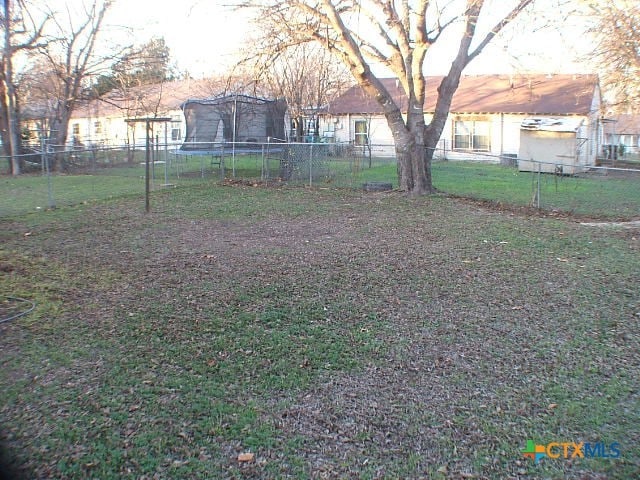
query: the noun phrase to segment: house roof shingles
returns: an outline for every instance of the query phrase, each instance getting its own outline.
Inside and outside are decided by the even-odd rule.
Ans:
[[[634,114],[618,114],[609,117],[609,119],[614,121],[605,123],[605,133],[625,134],[636,135],[640,134],[640,115]]]
[[[465,76],[461,78],[459,87],[454,95],[450,111],[456,113],[517,113],[541,115],[588,115],[592,107],[592,101],[598,87],[598,79],[596,75],[555,75],[549,76],[540,74],[523,76],[491,75]],[[327,113],[332,115],[353,114],[382,114],[382,110],[378,103],[358,86],[354,86],[328,105]],[[381,80],[401,110],[406,113],[407,99],[402,87],[396,79],[386,78]],[[426,77],[426,91],[425,112],[434,112],[437,95],[437,89],[443,77]]]
[[[73,112],[73,118],[98,117],[145,116],[153,113],[164,114],[173,110],[180,110],[182,103],[191,98],[199,98],[211,96],[215,88],[209,81],[188,79],[157,84],[147,85],[131,88],[128,92],[124,93],[115,90],[106,94],[102,99],[96,99],[79,105]]]

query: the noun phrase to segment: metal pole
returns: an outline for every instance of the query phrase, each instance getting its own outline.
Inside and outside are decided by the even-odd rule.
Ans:
[[[146,142],[145,155],[145,212],[148,213],[150,212],[150,137],[149,132],[150,122],[147,120],[145,123]]]
[[[537,201],[537,205],[536,205],[539,210],[540,206],[540,195],[541,189],[540,185],[541,179],[541,164],[539,161],[538,166],[538,172],[537,191],[536,199]]]
[[[41,135],[41,146],[44,166],[47,177],[48,199],[48,205],[50,209],[55,209],[56,207],[55,201],[53,197],[53,191],[49,160],[47,153],[47,143],[44,135]]]
[[[159,139],[158,134],[154,135],[154,129],[155,128],[151,127],[151,159],[152,173],[151,177],[152,181],[152,186],[155,187],[155,164],[157,160],[158,154],[158,143]]]
[[[270,151],[270,141],[271,137],[267,137],[266,154],[266,164],[267,176],[268,180],[270,177],[270,173],[269,169],[270,169],[269,161]]]
[[[220,180],[224,182],[225,176],[225,151],[224,153],[225,147],[225,145],[226,144],[222,143],[220,149],[220,165],[219,163],[220,170]]]
[[[234,101],[233,121],[232,132],[232,175],[235,179],[236,172],[235,171],[235,153],[236,133],[237,111],[237,100],[238,94],[236,93]]]
[[[311,143],[310,146],[309,165],[309,184],[310,188],[312,185],[313,174],[312,176],[313,169],[312,171],[313,165],[313,143]]]
[[[165,165],[164,172],[165,170],[165,186],[168,185],[168,164],[169,160],[168,151],[168,125],[169,124],[165,123],[165,142],[164,149],[165,153],[164,157]]]

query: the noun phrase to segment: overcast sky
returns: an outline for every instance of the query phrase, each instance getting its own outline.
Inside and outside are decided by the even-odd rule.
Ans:
[[[235,61],[235,53],[244,40],[247,30],[247,20],[239,13],[224,5],[225,1],[213,0],[116,0],[108,19],[110,23],[132,27],[136,43],[143,43],[154,36],[164,38],[181,70],[187,70],[195,77],[222,71]]]
[[[222,72],[235,63],[237,50],[245,45],[252,28],[247,12],[239,12],[228,6],[229,0],[116,0],[108,19],[109,23],[131,27],[136,43],[143,43],[155,35],[164,37],[181,71],[188,70],[195,78]],[[589,71],[588,67],[574,62],[573,58],[584,49],[584,36],[564,22],[562,29],[531,32],[531,25],[545,23],[547,18],[558,18],[558,13],[548,6],[555,0],[538,0],[540,6],[535,18],[526,19],[512,31],[496,41],[477,59],[470,65],[465,73],[493,73],[518,72],[566,73]],[[451,49],[442,46],[449,42],[442,42],[433,52],[428,64],[429,74],[441,74],[447,69],[451,61]],[[82,0],[67,0],[68,4]]]

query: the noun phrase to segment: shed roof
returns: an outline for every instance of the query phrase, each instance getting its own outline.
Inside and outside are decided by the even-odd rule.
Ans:
[[[579,117],[546,118],[536,117],[531,118],[525,118],[521,123],[521,130],[536,131],[559,132],[568,132],[575,133],[581,126],[584,122],[584,119]]]
[[[549,75],[539,74],[525,76],[491,75],[463,76],[453,98],[451,112],[460,113],[518,113],[536,115],[586,115],[591,111],[594,96],[598,88],[598,75]],[[378,103],[358,86],[354,86],[328,105],[327,112],[332,115],[351,114],[382,114],[382,110]],[[407,111],[407,98],[400,83],[395,78],[386,78],[380,80],[403,112]],[[426,93],[425,112],[434,112],[438,87],[443,79],[442,75],[426,77]]]

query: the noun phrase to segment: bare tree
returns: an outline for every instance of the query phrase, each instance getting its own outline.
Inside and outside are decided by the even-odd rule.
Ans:
[[[128,87],[121,83],[119,87],[108,95],[103,96],[100,100],[113,105],[122,110],[127,118],[133,118],[141,116],[146,116],[157,117],[160,113],[160,107],[162,102],[165,86],[165,81],[164,80],[152,85],[143,85],[132,88]],[[127,135],[127,145],[136,147],[136,121],[128,124]],[[128,162],[134,161],[133,150],[129,149],[128,154]]]
[[[615,110],[640,111],[640,4],[634,0],[596,0],[590,3],[590,13],[594,18],[592,32],[595,36],[597,46],[592,56],[598,68],[603,74],[603,87],[615,97],[613,99]]]
[[[303,43],[298,45],[294,45],[282,51],[273,52],[268,48],[257,50],[261,53],[254,57],[255,63],[253,68],[255,78],[264,84],[266,89],[270,95],[279,98],[283,98],[287,101],[288,111],[294,127],[296,141],[301,141],[306,129],[304,124],[306,120],[311,120],[315,124],[313,135],[318,135],[317,113],[319,109],[345,90],[352,82],[349,73],[341,62],[334,57],[327,50],[316,44]]]
[[[44,53],[49,62],[51,70],[58,80],[59,90],[56,95],[50,125],[50,137],[59,148],[63,148],[67,141],[68,127],[72,112],[88,90],[87,80],[105,70],[107,62],[122,55],[122,50],[113,51],[105,57],[95,54],[98,38],[104,25],[105,16],[111,5],[111,0],[93,0],[92,4],[86,6],[80,20],[67,8],[66,15],[56,15],[54,19],[58,32],[58,40],[49,44]],[[61,157],[57,162],[56,168],[63,168]]]
[[[512,0],[500,2],[488,0],[457,0],[446,2],[426,0],[362,0],[311,0],[249,1],[242,6],[259,9],[259,18],[268,24],[273,51],[279,51],[292,45],[315,41],[340,58],[363,90],[380,104],[394,137],[400,188],[412,194],[419,195],[434,192],[431,177],[431,159],[446,122],[452,99],[464,69],[492,40],[502,30],[529,6],[535,0]],[[439,86],[435,112],[429,124],[425,123],[424,113],[425,97],[425,65],[428,49],[443,39],[456,46],[456,53],[448,72]],[[372,69],[373,63],[385,68],[396,76],[403,88],[408,100],[406,113],[401,110]]]
[[[43,30],[48,20],[46,16],[39,22],[34,21],[24,0],[3,0],[2,5],[3,9],[0,13],[4,39],[3,38],[0,78],[0,127],[4,153],[9,159],[10,172],[14,175],[20,174],[20,165],[19,156],[21,148],[20,135],[20,116],[19,112],[17,88],[14,69],[14,59],[18,54],[40,48],[46,44],[43,34]]]
[[[35,57],[28,70],[23,72],[20,77],[20,86],[18,94],[19,102],[21,106],[20,111],[22,117],[34,121],[39,131],[45,133],[49,131],[49,125],[50,119],[54,116],[57,96],[60,89],[60,79],[52,72],[48,61],[42,56]]]

